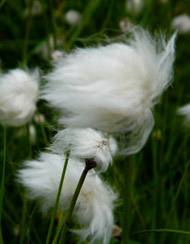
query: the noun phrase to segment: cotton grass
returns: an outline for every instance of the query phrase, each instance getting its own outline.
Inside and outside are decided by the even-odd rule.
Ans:
[[[163,35],[153,38],[147,31],[140,28],[133,28],[131,36],[126,43],[114,43],[109,45],[82,49],[77,49],[60,60],[55,66],[54,70],[45,77],[48,82],[42,92],[41,97],[49,102],[49,105],[60,111],[60,123],[66,126],[77,128],[83,127],[89,127],[113,133],[118,132],[127,133],[128,139],[126,149],[121,153],[126,154],[130,154],[138,152],[144,145],[153,127],[154,123],[152,112],[154,105],[158,102],[161,95],[167,88],[171,82],[173,71],[172,66],[173,66],[175,47],[174,49],[176,35],[175,33],[167,43]]]
[[[30,121],[35,111],[36,107],[36,103],[38,99],[39,87],[39,73],[37,69],[32,71],[28,71],[17,68],[17,69],[12,70],[5,74],[0,74],[0,122],[12,126],[20,126],[25,124]]]
[[[100,243],[104,244],[109,243],[111,236],[114,222],[113,215],[113,204],[116,198],[116,196],[110,187],[101,180],[99,176],[94,174],[92,169],[92,172],[88,174],[82,188],[76,203],[74,214],[74,218],[78,224],[83,226],[83,228],[79,230],[72,230],[80,236],[83,241],[90,238],[91,242],[89,243]],[[45,212],[54,205],[63,167],[65,161],[65,157],[63,154],[62,156],[50,153],[41,153],[38,160],[27,161],[23,163],[24,168],[19,171],[18,176],[18,181],[28,189],[30,199],[40,199],[41,203],[42,211]],[[67,169],[59,203],[59,211],[67,211],[73,194],[78,183],[80,177],[84,168],[83,162],[69,159]]]
[[[67,128],[58,132],[54,138],[54,141],[50,148],[52,152],[57,153],[61,155],[63,153],[70,152],[70,156],[81,159],[91,159],[95,162],[97,166],[101,171],[105,171],[109,165],[112,161],[112,155],[116,155],[115,154],[117,150],[117,146],[116,141],[112,138],[105,138],[102,133],[90,128],[82,129]]]

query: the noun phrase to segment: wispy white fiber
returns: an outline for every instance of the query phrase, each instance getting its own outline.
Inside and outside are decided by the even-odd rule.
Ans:
[[[83,228],[79,230],[72,230],[80,236],[82,240],[91,239],[91,243],[95,243],[108,244],[111,237],[114,220],[113,217],[113,204],[116,196],[108,185],[104,183],[99,177],[90,171],[86,178],[75,207],[74,216],[75,219],[78,224],[83,226]],[[21,169],[18,174],[18,181],[29,190],[29,198],[34,199],[39,198],[41,201],[43,211],[47,211],[49,208],[53,208],[65,160],[65,155],[60,156],[52,153],[41,153],[41,154],[38,160],[28,161],[24,162],[24,169]],[[67,210],[80,177],[84,168],[83,162],[76,162],[75,160],[69,159],[67,170],[60,199],[59,210],[63,211]]]
[[[20,126],[26,124],[32,117],[35,111],[36,107],[36,103],[38,98],[39,82],[39,74],[38,70],[30,71],[26,71],[19,69],[14,69],[5,74],[0,74],[0,122],[8,125],[15,126]]]
[[[105,46],[100,46],[96,48],[91,48],[77,49],[63,58],[55,65],[55,69],[45,77],[48,82],[42,93],[42,97],[48,101],[50,106],[57,108],[63,116],[61,117],[60,122],[66,126],[75,127],[89,127],[109,132],[127,132],[129,139],[126,150],[122,153],[129,154],[136,153],[142,148],[148,137],[152,129],[154,122],[152,111],[154,105],[158,102],[161,95],[167,88],[170,84],[173,72],[173,65],[175,49],[175,41],[176,35],[175,33],[167,43],[163,34],[154,38],[145,30],[135,27],[132,31],[131,36],[126,43],[115,43]]]
[[[72,128],[68,128],[58,132],[54,138],[54,141],[50,147],[52,152],[60,154],[65,153],[69,151],[71,156],[81,159],[92,159],[96,162],[97,166],[101,171],[105,171],[109,165],[112,161],[112,155],[116,154],[117,149],[117,145],[115,140],[111,137],[112,138],[105,138],[102,133],[96,130],[90,128],[80,129]]]

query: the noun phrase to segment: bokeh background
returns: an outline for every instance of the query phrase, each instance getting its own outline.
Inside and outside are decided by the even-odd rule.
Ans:
[[[177,114],[177,109],[183,105],[190,102],[190,0],[134,0],[129,1],[119,0],[43,0],[39,1],[33,0],[1,0],[0,5],[0,66],[2,73],[17,67],[39,67],[44,73],[50,70],[54,61],[58,55],[55,50],[68,52],[77,47],[83,47],[121,41],[126,37],[132,25],[139,25],[147,29],[153,34],[163,32],[169,37],[178,29],[178,35],[176,43],[176,60],[174,66],[174,74],[173,83],[154,110],[155,124],[153,131],[145,147],[136,155],[128,157],[116,157],[112,166],[102,177],[111,184],[114,189],[120,193],[115,209],[115,221],[119,230],[122,220],[122,202],[125,185],[125,175],[122,174],[124,165],[130,160],[132,164],[132,201],[130,221],[131,244],[190,244],[190,234],[169,233],[163,232],[135,233],[147,229],[172,229],[190,231],[190,129],[184,124],[184,118]],[[4,240],[6,244],[27,243],[39,244],[45,242],[50,216],[50,212],[45,216],[41,214],[38,204],[25,199],[25,190],[15,182],[16,172],[23,160],[37,157],[38,153],[46,147],[47,143],[44,134],[44,130],[48,140],[54,135],[56,126],[56,113],[48,108],[45,103],[39,101],[37,114],[42,116],[40,124],[38,117],[34,117],[30,125],[17,128],[7,127],[7,135],[5,192],[3,210],[2,228]],[[0,127],[0,174],[2,170],[3,147],[3,128]],[[67,244],[78,243],[80,242],[70,233],[67,238]],[[111,239],[111,244],[120,243],[120,230],[118,236]]]

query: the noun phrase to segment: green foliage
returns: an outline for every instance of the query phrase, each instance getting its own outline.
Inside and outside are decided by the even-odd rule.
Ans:
[[[164,95],[154,111],[155,125],[148,142],[141,152],[131,157],[116,157],[112,166],[103,176],[120,194],[115,210],[115,218],[117,226],[122,226],[123,196],[125,192],[125,176],[124,172],[125,164],[130,163],[132,167],[131,172],[131,206],[130,219],[125,220],[129,223],[130,244],[163,244],[167,243],[186,244],[190,243],[189,225],[190,213],[189,209],[190,203],[190,174],[189,159],[190,129],[183,127],[183,119],[176,114],[176,110],[182,105],[189,102],[190,82],[189,84],[190,70],[189,62],[190,58],[190,34],[178,35],[176,46],[176,53],[175,72],[173,84]],[[171,22],[176,15],[187,12],[189,1],[168,0],[165,4],[160,0],[148,0],[140,13],[136,14],[128,11],[124,0],[89,0],[49,1],[41,0],[42,10],[39,15],[33,16],[30,11],[33,0],[17,0],[12,1],[6,0],[0,0],[0,57],[2,70],[6,70],[27,64],[30,67],[38,66],[45,72],[51,69],[50,55],[54,47],[68,51],[78,46],[82,47],[110,42],[112,39],[117,41],[122,38],[123,33],[119,27],[120,21],[127,18],[133,23],[147,28],[152,32],[164,31],[168,34],[172,33]],[[37,141],[32,145],[26,127],[16,128],[6,127],[7,136],[6,149],[6,170],[4,179],[4,135],[2,126],[0,133],[0,177],[1,186],[5,185],[5,189],[1,188],[0,196],[4,203],[0,205],[0,217],[2,215],[2,234],[4,242],[12,244],[23,243],[40,244],[45,243],[51,216],[51,212],[43,216],[40,212],[38,203],[27,200],[26,196],[27,192],[16,182],[16,173],[23,160],[37,157],[38,153],[45,148],[55,132],[56,127],[55,112],[46,107],[41,101],[38,105],[38,113],[43,113],[47,119],[44,125],[38,124],[33,119],[32,123],[36,129]],[[82,13],[82,19],[78,26],[70,26],[65,19],[65,14],[69,9],[74,9]],[[73,235],[68,234],[66,244],[79,243]],[[120,243],[120,238],[112,238],[111,244]],[[46,55],[41,51],[42,44],[45,45]],[[55,233],[57,224],[56,222],[51,233]],[[54,45],[49,41],[50,35],[54,40]],[[28,14],[25,13],[28,7]]]

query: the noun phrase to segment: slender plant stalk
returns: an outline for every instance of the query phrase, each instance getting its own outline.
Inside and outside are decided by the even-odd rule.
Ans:
[[[36,212],[37,204],[38,203],[36,203],[30,216],[29,217],[28,221],[24,227],[23,228],[23,235],[21,237],[20,244],[26,243],[26,241],[24,242],[25,237],[28,231],[30,231],[30,228],[32,220],[33,217],[35,212]],[[30,234],[28,234],[29,237],[27,238],[29,242],[30,239]]]
[[[122,244],[129,244],[130,231],[130,227],[131,205],[131,197],[132,179],[132,163],[130,158],[124,165],[124,184],[125,190],[124,188],[123,205],[123,213],[122,232]]]
[[[152,138],[152,154],[153,160],[152,158],[153,164],[152,162],[153,171],[153,175],[154,189],[153,193],[154,205],[154,216],[151,228],[160,228],[161,222],[161,197],[162,193],[161,188],[161,178],[160,174],[161,170],[160,168],[161,166],[160,161],[158,155],[157,145],[155,139],[156,138]],[[158,243],[162,243],[160,242],[161,234],[159,237],[158,235],[154,241],[153,237],[154,239],[154,236],[151,236],[151,243],[157,241]]]
[[[4,242],[3,243],[2,228],[2,220],[3,204],[4,194],[5,182],[5,178],[6,162],[6,128],[4,124],[3,129],[3,135],[4,133],[3,138],[3,161],[2,174],[1,179],[0,196],[0,243],[3,244]]]
[[[3,242],[2,229],[0,227],[0,243],[4,244],[3,243],[5,242]]]
[[[80,178],[76,188],[73,196],[68,210],[66,214],[61,220],[58,226],[58,227],[54,240],[52,244],[56,244],[58,240],[59,236],[62,230],[62,232],[61,237],[59,243],[64,243],[64,242],[66,235],[67,228],[69,224],[73,211],[75,206],[81,189],[87,175],[90,169],[94,168],[97,165],[92,161],[88,160]]]
[[[160,233],[162,232],[173,233],[177,234],[190,235],[190,231],[177,230],[173,229],[146,229],[148,230],[144,230],[137,232],[131,233],[130,236],[134,236],[146,233],[158,232]]]
[[[43,137],[44,140],[46,145],[50,144],[48,142],[48,141],[46,133],[44,127],[40,118],[40,114],[38,108],[36,109],[36,113],[39,119],[39,122],[41,130]]]
[[[172,206],[168,215],[167,221],[168,219],[167,223],[169,223],[169,222],[174,210],[176,201],[177,201],[177,199],[182,188],[183,183],[185,178],[190,164],[190,160],[188,161],[183,174],[179,184],[174,198],[172,204]]]
[[[102,0],[92,0],[94,1],[89,1],[89,5],[87,5],[86,9],[84,11],[83,16],[82,14],[83,17],[75,32],[73,33],[70,39],[66,45],[65,44],[65,49],[68,50],[72,47],[73,44],[80,34],[85,26],[86,26],[86,24],[90,22],[90,18],[92,17],[93,13],[96,9],[101,1]]]
[[[26,227],[25,229],[26,224],[27,208],[28,201],[27,196],[27,190],[25,189],[23,193],[23,201],[22,214],[20,227],[21,231],[20,236],[20,242],[18,243],[22,244],[23,243],[26,232]],[[27,135],[28,151],[28,158],[31,159],[32,155],[32,147],[30,139],[30,132],[29,125],[30,124],[26,125]]]
[[[145,229],[145,223],[142,215],[141,214],[141,213],[138,206],[132,196],[131,197],[131,201],[134,208],[136,212],[140,222],[143,229]],[[147,235],[145,236],[146,240],[146,243],[149,244],[150,244],[150,241]]]
[[[50,16],[52,29],[53,39],[54,49],[57,49],[56,34],[56,24],[53,12],[53,1],[51,0],[49,0],[49,4]]]
[[[183,183],[185,179],[190,163],[190,160],[188,161],[183,174],[179,184],[175,195],[173,199],[171,208],[169,213],[168,216],[165,226],[168,226],[171,220],[172,215],[175,209],[175,204],[179,195],[180,192],[182,188]],[[164,244],[164,241],[166,237],[166,235],[163,235],[162,239],[161,240]]]
[[[32,146],[30,138],[30,124],[27,124],[26,127],[27,133],[27,137],[28,151],[28,158],[31,159],[32,157]]]
[[[21,230],[20,237],[20,244],[22,244],[24,239],[25,233],[25,227],[27,212],[27,201],[28,203],[27,198],[27,193],[26,188],[24,191],[23,200],[22,215],[20,229]]]
[[[48,57],[49,60],[51,57],[52,50],[50,49],[52,49],[49,38],[49,32],[50,34],[49,28],[49,24],[47,14],[47,12],[44,6],[43,10],[43,14],[44,26],[46,32],[47,40]]]
[[[2,0],[0,4],[0,8],[3,6],[6,1],[7,0]]]
[[[26,59],[27,55],[28,48],[29,36],[31,28],[32,18],[32,10],[33,0],[30,0],[29,5],[29,11],[27,20],[26,24],[26,28],[24,41],[23,54],[22,61],[23,59],[22,64],[22,66],[25,66],[27,58]]]
[[[49,244],[50,242],[51,235],[52,231],[55,218],[59,202],[60,198],[61,192],[63,185],[64,180],[67,167],[69,159],[69,151],[66,156],[66,157],[63,169],[61,178],[57,194],[56,199],[56,200],[52,213],[49,227],[46,241],[46,244]]]

